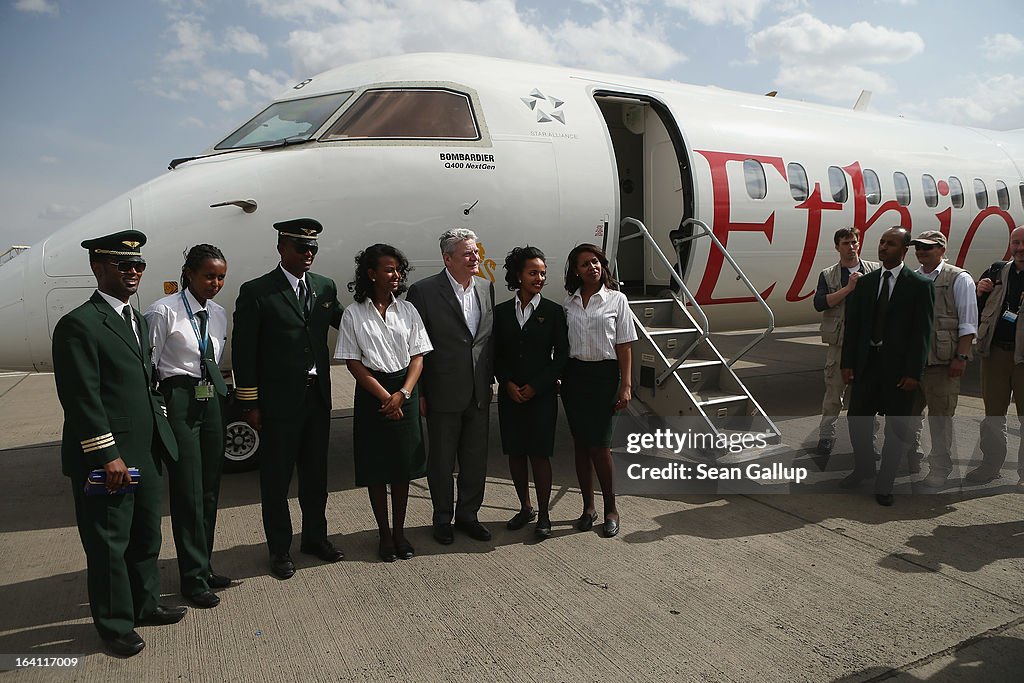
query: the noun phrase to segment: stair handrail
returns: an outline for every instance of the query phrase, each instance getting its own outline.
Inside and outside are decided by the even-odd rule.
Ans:
[[[697,304],[696,300],[683,281],[675,267],[670,263],[653,236],[642,222],[636,219],[627,217],[620,222],[620,235],[621,228],[628,224],[637,227],[639,232],[625,237],[621,241],[642,237],[652,246],[652,252],[658,256],[671,275],[685,297],[700,317],[699,329],[700,333],[685,350],[681,352],[674,362],[654,380],[657,386],[661,386],[666,379],[672,376],[695,348],[709,336],[709,321],[703,309]]]
[[[730,367],[775,330],[775,317],[770,307],[740,267],[705,222],[695,218],[688,218],[681,223],[680,227],[691,225],[698,226],[704,232],[673,240],[676,245],[703,237],[707,235],[715,246],[729,263],[737,275],[751,292],[759,304],[764,310],[768,319],[767,328],[744,347],[731,359],[726,364]]]

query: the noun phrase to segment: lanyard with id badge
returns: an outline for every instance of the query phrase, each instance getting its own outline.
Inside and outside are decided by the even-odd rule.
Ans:
[[[209,335],[209,321],[207,316],[207,324],[201,334],[195,319],[195,315],[192,310],[184,291],[181,291],[181,297],[197,340],[200,354],[200,380],[194,388],[194,395],[197,401],[206,401],[214,397],[215,391],[208,376],[208,370],[206,360],[206,350],[211,342]]]

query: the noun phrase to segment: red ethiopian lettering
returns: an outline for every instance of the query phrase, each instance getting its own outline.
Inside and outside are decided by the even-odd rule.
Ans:
[[[763,223],[733,222],[731,218],[731,197],[726,164],[731,161],[742,161],[748,159],[754,159],[777,170],[782,178],[786,177],[782,157],[763,156],[711,151],[694,150],[708,161],[710,169],[712,184],[713,218],[713,233],[723,246],[727,249],[730,232],[759,232],[765,235],[770,245],[772,241],[775,215],[773,211]],[[714,299],[714,290],[719,280],[724,262],[724,256],[715,248],[710,251],[704,274],[695,294],[696,301],[701,305],[732,303],[746,303],[755,301],[754,296]],[[760,294],[764,299],[769,296],[776,283],[772,284]]]
[[[865,245],[865,232],[883,215],[891,211],[899,214],[901,220],[895,224],[905,227],[908,231],[912,230],[912,219],[909,209],[894,200],[890,200],[881,204],[871,217],[867,219],[867,211],[866,196],[863,175],[859,162],[854,162],[842,169],[850,176],[853,188],[854,204],[854,219],[852,227],[857,231],[861,248]]]
[[[975,234],[980,227],[984,220],[993,215],[998,216],[1003,219],[1008,229],[1007,242],[1007,250],[1001,259],[1006,260],[1010,259],[1009,242],[1009,235],[1015,228],[1015,224],[1011,215],[997,206],[990,206],[979,213],[972,222],[968,229],[958,254],[955,265],[962,268],[966,260],[966,256],[973,241]]]
[[[798,209],[804,209],[808,211],[806,236],[802,254],[793,280],[786,295],[786,300],[793,302],[805,299],[813,295],[815,290],[813,288],[805,294],[798,293],[806,282],[814,261],[820,237],[820,233],[823,211],[837,211],[843,209],[842,204],[835,202],[824,202],[822,198],[820,183],[815,183],[814,190],[806,200],[794,207]]]

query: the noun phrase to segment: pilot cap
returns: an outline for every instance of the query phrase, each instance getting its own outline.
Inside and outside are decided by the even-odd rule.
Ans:
[[[81,247],[89,250],[90,256],[113,257],[119,260],[142,260],[141,248],[147,241],[146,235],[136,230],[125,230],[105,236],[82,241]]]
[[[312,246],[316,245],[319,233],[323,231],[323,227],[317,220],[310,218],[298,218],[273,224],[273,226],[278,232],[280,237],[284,237],[289,238],[301,244]]]
[[[947,239],[940,231],[924,231],[911,241],[911,245],[934,246],[945,248],[947,244]]]

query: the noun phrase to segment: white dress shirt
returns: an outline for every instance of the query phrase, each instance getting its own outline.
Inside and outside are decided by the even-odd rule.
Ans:
[[[902,261],[899,264],[891,269],[880,268],[879,286],[876,295],[876,300],[880,295],[885,284],[885,280],[884,273],[889,272],[891,275],[889,283],[889,294],[888,298],[891,302],[891,297],[895,287],[897,279],[904,265]]]
[[[587,361],[616,360],[615,348],[617,344],[633,342],[638,338],[626,296],[619,291],[607,289],[602,285],[598,292],[591,296],[585,309],[579,289],[566,297],[563,306],[566,312],[570,358]]]
[[[309,283],[304,274],[301,278],[297,277],[285,269],[279,264],[280,269],[287,279],[297,302],[298,302],[298,286],[301,281],[305,290],[306,296],[310,303],[311,309],[313,305],[312,298],[312,294],[309,287]],[[306,371],[309,376],[316,376],[317,372],[315,363]],[[300,303],[300,309],[302,308]]]
[[[130,303],[125,303],[99,290],[96,290],[107,303],[113,308],[117,315],[123,318],[124,316],[123,310],[127,307],[131,317],[133,330],[137,343],[140,340],[139,327],[138,321],[131,309]]]
[[[521,329],[522,329],[540,304],[542,294],[538,293],[527,303],[524,308],[517,293],[514,297],[514,308],[517,320]]]
[[[954,301],[958,315],[958,336],[962,337],[967,335],[976,334],[979,316],[974,281],[966,271],[959,274],[954,281],[953,286]],[[934,282],[937,278],[945,263],[944,259],[931,273],[924,272],[922,266],[915,271]]]
[[[196,378],[201,378],[200,350],[196,330],[200,328],[200,321],[196,319],[194,328],[180,292],[162,298],[153,303],[144,314],[149,325],[152,358],[160,381],[176,375],[186,375]],[[225,309],[210,299],[203,307],[186,287],[184,294],[194,315],[202,309],[208,313],[207,331],[213,350],[213,359],[219,365],[227,339],[227,318]]]
[[[393,298],[383,318],[369,297],[362,303],[355,303],[345,309],[342,317],[335,355],[336,360],[358,360],[370,370],[385,373],[393,373],[408,368],[412,356],[428,353],[433,349],[419,313],[410,302]]]
[[[481,317],[481,313],[480,306],[475,293],[474,281],[471,277],[469,287],[464,289],[452,276],[446,267],[445,272],[453,288],[457,300],[460,304],[468,327],[472,335],[475,337],[478,329]]]

